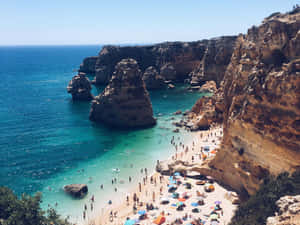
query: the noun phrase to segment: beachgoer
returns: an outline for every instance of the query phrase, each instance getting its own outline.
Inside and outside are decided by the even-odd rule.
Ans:
[[[93,203],[94,201],[94,195],[92,195],[91,200]]]
[[[147,168],[143,169],[145,170],[145,173],[147,177]]]
[[[86,217],[86,212],[84,210],[83,212],[83,217],[84,221]]]
[[[129,177],[129,181],[130,183],[132,179],[130,175]]]
[[[87,205],[85,203],[84,208],[84,210],[87,210]]]
[[[117,192],[117,188],[115,186],[115,192]]]
[[[93,203],[91,203],[91,211],[93,211]]]
[[[139,192],[141,192],[141,183],[139,181]]]

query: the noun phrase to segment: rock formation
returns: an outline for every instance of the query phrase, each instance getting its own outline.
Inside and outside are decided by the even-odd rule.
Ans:
[[[72,196],[76,198],[81,198],[85,196],[88,192],[88,188],[86,184],[72,184],[64,186],[64,191]]]
[[[215,81],[218,87],[223,79],[226,68],[229,64],[236,40],[236,36],[227,36],[208,40],[205,42],[206,48],[203,56],[200,63],[189,75],[191,80],[190,82],[192,86],[200,86],[206,82],[211,80]]]
[[[83,72],[89,74],[94,74],[95,72],[95,65],[98,58],[99,57],[93,56],[85,58],[83,62],[80,66],[79,72]]]
[[[137,61],[142,72],[144,72],[148,67],[152,66],[158,69],[158,73],[167,80],[177,81],[182,82],[189,77],[189,75],[193,70],[195,75],[191,77],[202,77],[198,80],[205,81],[214,80],[219,86],[219,81],[222,80],[225,70],[226,65],[229,63],[230,57],[233,50],[233,44],[236,38],[235,35],[231,37],[222,37],[214,39],[191,42],[168,42],[154,45],[144,46],[126,46],[122,47],[116,46],[104,46],[98,56],[86,58],[80,67],[80,71],[95,74],[95,78],[93,82],[97,84],[106,84],[109,82],[114,70],[116,64],[123,59],[128,58],[132,58]],[[202,62],[205,67],[205,72],[201,73],[195,72]],[[203,60],[204,54],[207,59]]]
[[[215,81],[206,81],[205,84],[202,85],[199,90],[202,92],[207,92],[214,93],[218,90],[217,89]]]
[[[247,35],[240,35],[238,39],[221,87],[211,101],[219,101],[215,106],[223,115],[224,138],[221,150],[210,164],[211,172],[216,178],[230,185],[241,193],[250,194],[255,193],[263,179],[269,174],[277,174],[284,171],[293,172],[300,164],[300,33],[300,9],[298,8],[287,14],[278,13],[265,19],[260,26],[249,29]]]
[[[280,198],[276,203],[277,207],[279,208],[279,212],[276,212],[276,215],[267,219],[267,225],[298,225],[300,222],[300,195],[296,195],[298,196],[285,196]]]
[[[91,90],[92,88],[89,79],[87,78],[85,73],[79,72],[78,75],[74,76],[70,82],[69,83],[67,89],[68,93],[72,94],[72,99],[75,100],[89,100],[93,99],[93,95],[91,94]]]
[[[162,76],[158,74],[157,70],[153,67],[151,66],[146,69],[143,75],[143,79],[145,83],[147,90],[160,89],[166,87],[165,78]]]
[[[145,83],[142,79],[141,72],[137,63],[134,59],[122,59],[116,66],[112,77],[108,85],[99,97],[98,95],[92,103],[90,114],[90,119],[94,121],[100,121],[112,126],[128,128],[139,127],[146,127],[155,125],[156,121],[153,117],[152,105],[150,101],[149,95],[145,87]]]

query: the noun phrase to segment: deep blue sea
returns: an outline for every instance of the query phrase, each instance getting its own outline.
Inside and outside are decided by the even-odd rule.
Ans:
[[[129,174],[137,179],[140,168],[145,167],[153,169],[155,160],[168,157],[171,151],[170,139],[174,135],[171,117],[174,111],[190,109],[195,102],[201,95],[200,93],[187,93],[182,85],[173,90],[156,91],[150,92],[154,112],[158,120],[158,125],[150,129],[138,130],[117,130],[89,121],[88,117],[90,108],[90,102],[73,102],[66,90],[67,85],[82,61],[87,56],[97,55],[102,46],[38,46],[36,47],[0,47],[0,175],[0,185],[9,187],[19,195],[24,192],[32,194],[40,190],[43,194],[43,207],[45,208],[58,202],[57,210],[64,215],[70,215],[73,220],[78,219],[83,205],[88,199],[91,194],[102,195],[101,199],[96,197],[96,202],[100,204],[107,201],[113,193],[110,182],[113,176],[126,180]],[[72,183],[87,183],[89,187],[89,194],[86,199],[75,200],[65,195],[62,189],[63,185]],[[130,187],[127,183],[119,187],[119,193],[126,193]],[[93,93],[96,94],[102,91],[104,87],[93,88]],[[121,169],[120,174],[113,174],[112,169],[117,167]],[[104,191],[100,191],[99,185],[104,183]],[[182,139],[184,135],[188,138],[188,134],[180,134]]]

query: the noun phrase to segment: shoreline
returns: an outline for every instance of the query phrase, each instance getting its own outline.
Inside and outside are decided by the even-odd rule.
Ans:
[[[137,211],[144,209],[147,202],[152,203],[155,205],[159,205],[159,199],[162,197],[167,195],[166,185],[168,184],[168,176],[162,176],[154,170],[146,175],[148,175],[146,183],[144,185],[143,179],[140,179],[141,193],[139,190],[139,185],[132,187],[128,193],[123,193],[122,199],[118,198],[119,197],[112,198],[112,204],[96,210],[91,214],[87,220],[83,220],[83,224],[92,225],[115,225],[124,224],[127,217],[132,218],[137,216],[133,214],[133,196],[135,192],[140,202],[143,202],[143,206],[137,207]],[[163,162],[172,163],[177,154],[178,160],[187,161],[194,159],[196,163],[201,163],[202,159],[195,157],[203,146],[208,146],[212,149],[218,148],[221,141],[221,136],[215,137],[211,136],[209,139],[209,133],[217,133],[222,134],[222,126],[218,126],[206,131],[201,131],[190,133],[191,137],[187,142],[183,143],[180,137],[173,139],[178,145],[176,146],[180,148],[176,155],[176,150]],[[224,216],[219,220],[224,224],[228,223],[233,215],[236,206],[231,204],[224,199],[224,195],[228,190],[215,182],[214,186],[217,189],[212,193],[216,195],[214,200],[210,199],[207,201],[211,202],[216,201],[221,199],[225,202],[226,210],[224,208]],[[152,177],[156,184],[150,182],[150,177]],[[142,224],[152,224],[147,221],[143,221]],[[111,217],[111,212],[113,215],[117,211],[116,217]],[[95,196],[96,200],[102,197],[100,196]],[[214,157],[214,153],[208,156],[210,157]],[[145,171],[142,174],[145,180]],[[128,195],[129,202],[125,201]],[[189,149],[186,153],[186,146]],[[201,134],[202,138],[199,138]],[[175,144],[173,144],[174,148],[175,148]],[[160,183],[160,177],[162,178]]]

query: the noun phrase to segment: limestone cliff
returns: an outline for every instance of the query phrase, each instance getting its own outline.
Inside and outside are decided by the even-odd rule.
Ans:
[[[215,83],[219,86],[224,77],[224,73],[230,61],[234,46],[236,40],[236,36],[230,37],[232,36],[227,36],[223,37],[209,40],[205,43],[206,47],[204,54],[198,67],[195,68],[189,75],[191,80],[190,82],[192,86],[200,86],[206,82],[211,80],[217,82]]]
[[[236,38],[234,35],[229,37],[222,37],[209,40],[205,40],[192,42],[167,42],[159,44],[144,46],[104,46],[98,56],[86,58],[80,67],[80,71],[95,74],[95,78],[93,82],[97,84],[107,84],[112,76],[116,64],[123,59],[128,58],[132,58],[137,61],[142,72],[144,72],[150,66],[154,67],[164,79],[179,82],[189,79],[190,74],[194,71],[194,76],[201,81],[214,80],[218,86],[224,75],[224,68],[228,65],[233,49],[233,44]],[[204,72],[197,72],[199,67],[204,68]]]
[[[249,29],[247,34],[238,37],[231,60],[226,72],[221,89],[223,100],[222,106],[224,123],[224,138],[221,150],[210,164],[210,168],[215,177],[230,185],[241,192],[252,194],[257,190],[263,178],[268,174],[277,174],[283,171],[293,171],[300,166],[300,29],[300,9],[298,8],[287,14],[278,13],[266,18],[260,26]]]
[[[139,127],[146,127],[155,125],[156,121],[153,117],[153,113],[152,106],[149,95],[145,87],[145,83],[142,79],[141,72],[136,61],[132,59],[122,59],[116,66],[112,77],[108,85],[102,93],[98,96],[95,99],[92,103],[90,114],[90,118],[91,120],[105,123],[111,126],[128,128]]]

